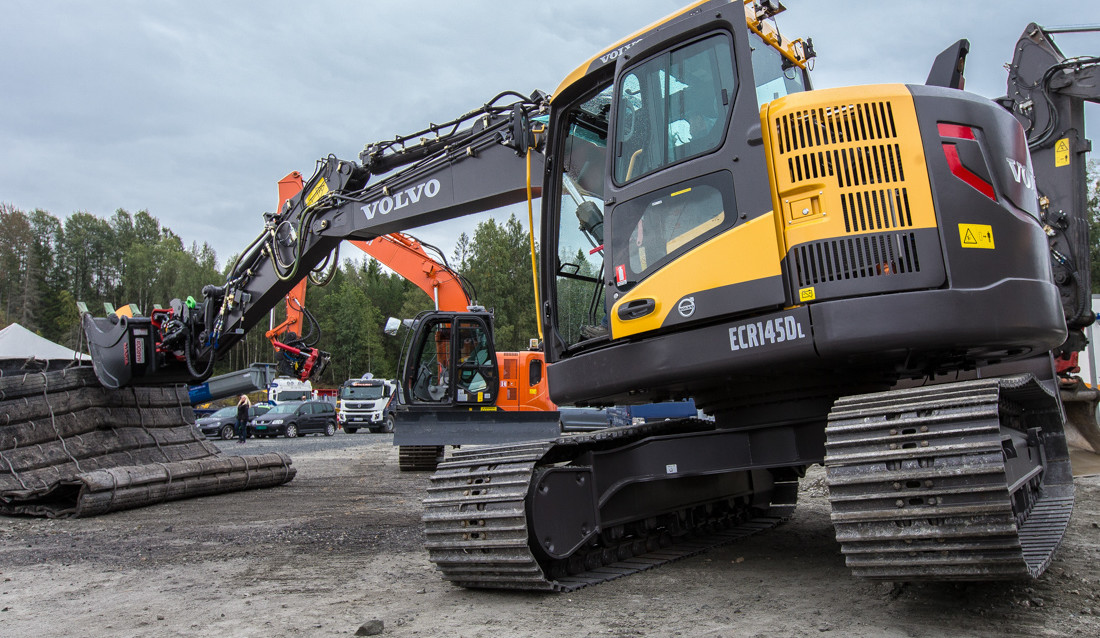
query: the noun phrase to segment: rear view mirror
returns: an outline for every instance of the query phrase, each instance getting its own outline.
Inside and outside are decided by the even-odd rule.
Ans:
[[[392,336],[396,335],[398,331],[402,324],[402,321],[393,317],[389,317],[385,325],[384,330],[385,334]]]

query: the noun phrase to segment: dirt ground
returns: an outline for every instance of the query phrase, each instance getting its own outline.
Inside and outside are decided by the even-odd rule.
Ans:
[[[1066,538],[1050,570],[1038,581],[1022,583],[895,585],[858,580],[847,573],[830,525],[822,471],[817,467],[804,482],[798,511],[790,522],[768,533],[654,570],[565,595],[467,591],[441,580],[421,547],[420,502],[428,475],[400,473],[388,435],[338,435],[331,439],[249,442],[243,453],[282,449],[292,453],[299,475],[284,487],[176,502],[84,520],[0,519],[0,636],[352,636],[365,621],[382,620],[385,636],[512,637],[585,636],[639,637],[690,636],[1051,636],[1100,635],[1100,476],[1078,477],[1076,511]]]

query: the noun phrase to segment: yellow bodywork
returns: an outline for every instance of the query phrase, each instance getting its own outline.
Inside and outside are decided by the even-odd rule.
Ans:
[[[610,318],[612,336],[616,338],[647,332],[660,328],[668,314],[679,300],[693,291],[702,291],[742,282],[778,276],[781,272],[774,228],[769,215],[762,215],[715,237],[682,255],[641,282],[614,303]],[[647,298],[656,300],[654,311],[640,318],[624,321],[618,318],[618,308],[628,301]]]
[[[792,94],[763,105],[761,114],[779,245],[784,256],[794,246],[813,241],[900,229],[932,228],[937,226],[913,97],[902,84],[847,87]]]

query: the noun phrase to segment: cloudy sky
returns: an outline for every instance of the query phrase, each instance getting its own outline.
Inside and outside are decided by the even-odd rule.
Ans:
[[[108,218],[116,209],[147,210],[186,241],[210,242],[223,264],[262,230],[262,213],[276,207],[276,180],[294,169],[310,175],[317,159],[330,154],[355,160],[365,143],[411,132],[470,110],[504,89],[553,91],[564,76],[603,47],[679,8],[678,0],[582,1],[472,0],[263,2],[104,0],[99,2],[6,0],[0,28],[0,201],[26,211],[41,208],[63,218],[78,210]],[[1013,45],[1029,21],[1049,26],[1100,22],[1096,0],[1064,0],[1047,9],[1032,0],[982,1],[784,0],[789,10],[778,17],[781,31],[790,37],[813,37],[818,56],[813,80],[818,88],[881,82],[923,83],[935,54],[961,37],[973,45],[967,63],[967,89],[989,97],[1002,96]],[[450,253],[457,230],[474,228],[470,220],[412,232]],[[1100,53],[1100,34],[1058,36],[1066,55]],[[1100,129],[1100,109],[1091,105],[1088,116]]]

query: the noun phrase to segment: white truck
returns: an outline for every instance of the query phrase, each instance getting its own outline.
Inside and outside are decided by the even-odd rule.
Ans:
[[[311,382],[307,380],[303,381],[292,377],[285,376],[281,376],[274,379],[268,387],[268,400],[276,404],[288,401],[298,401],[313,399],[313,388]]]
[[[394,424],[394,405],[397,401],[397,384],[391,380],[376,379],[370,373],[361,378],[348,380],[343,383],[339,391],[337,406],[338,421],[345,432],[354,433],[363,427],[373,432],[392,432]]]

